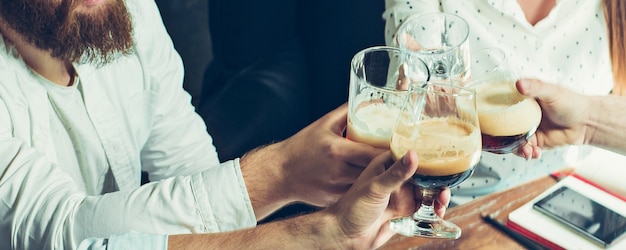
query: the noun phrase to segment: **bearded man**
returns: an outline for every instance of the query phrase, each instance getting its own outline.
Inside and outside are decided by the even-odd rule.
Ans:
[[[341,136],[346,124],[346,105],[341,106],[286,140],[251,151],[243,157],[221,163],[203,122],[195,112],[189,96],[182,88],[183,69],[181,59],[174,49],[153,0],[0,0],[0,200],[0,248],[21,249],[95,249],[236,248],[376,248],[392,235],[385,224],[391,217],[409,214],[415,209],[414,189],[403,184],[417,169],[417,158],[413,152],[394,164],[388,152],[371,161],[383,150],[346,140]],[[318,212],[256,227],[256,223],[278,209],[296,201],[327,208]],[[146,171],[152,182],[140,186],[140,171]],[[443,213],[449,194],[440,197],[439,214]]]

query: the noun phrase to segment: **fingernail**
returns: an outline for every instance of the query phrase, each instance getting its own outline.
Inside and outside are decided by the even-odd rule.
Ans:
[[[402,163],[405,165],[409,165],[409,158],[408,160],[409,156],[409,153],[407,152],[402,159]]]
[[[530,87],[530,82],[524,79],[520,79],[519,82],[522,88],[526,89],[525,90]]]
[[[449,203],[450,201],[447,202],[447,204],[444,204],[439,201],[440,200],[435,200],[438,204],[442,206],[444,209],[449,206]]]

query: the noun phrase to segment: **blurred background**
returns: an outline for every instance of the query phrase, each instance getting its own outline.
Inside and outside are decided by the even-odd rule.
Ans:
[[[327,0],[307,1],[285,0],[238,0],[156,0],[166,27],[172,38],[175,47],[182,57],[186,72],[183,86],[191,94],[197,111],[204,119],[222,161],[233,159],[258,146],[285,139],[318,118],[347,101],[350,61],[355,53],[365,48],[376,45],[384,45],[384,23],[382,16],[384,1],[365,2],[358,0]],[[294,205],[274,217],[309,211],[314,208],[301,205]]]
[[[256,46],[258,40],[242,41],[242,37],[232,36],[229,32],[260,34],[256,38],[260,40],[271,40],[278,33],[295,35],[304,48],[311,93],[312,99],[311,121],[346,101],[349,75],[349,61],[356,52],[370,46],[384,44],[383,30],[385,26],[381,16],[384,9],[384,1],[374,1],[368,4],[358,0],[345,0],[341,1],[323,0],[314,1],[274,0],[259,1],[247,0],[242,1],[222,0],[189,0],[185,1],[167,0],[156,0],[169,33],[172,37],[175,46],[183,58],[186,70],[185,87],[192,95],[196,104],[201,96],[204,71],[217,53],[228,53],[234,60],[250,50],[233,47],[244,42],[260,54],[246,55],[250,58],[273,50]],[[208,27],[211,19],[211,28],[217,30],[213,32]],[[272,46],[282,46],[279,41]]]

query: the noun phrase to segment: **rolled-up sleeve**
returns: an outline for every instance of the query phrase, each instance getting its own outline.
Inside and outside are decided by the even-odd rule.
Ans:
[[[0,141],[1,159],[11,159],[0,180],[0,215],[4,218],[0,226],[0,242],[10,242],[15,249],[50,249],[54,248],[73,249],[84,239],[93,238],[108,238],[114,235],[134,231],[146,233],[169,234],[217,232],[256,226],[256,220],[236,161],[230,161],[194,175],[169,178],[161,181],[147,184],[131,191],[120,191],[97,196],[89,196],[80,191],[69,176],[47,161],[35,150],[26,146],[18,140],[13,139]]]
[[[167,235],[163,234],[153,234],[134,232],[120,235],[114,235],[107,239],[101,238],[91,238],[83,240],[77,248],[79,250],[166,250],[168,241]]]
[[[209,227],[206,231],[215,232],[230,231],[247,227],[252,227],[256,225],[256,218],[240,170],[239,163],[239,159],[223,163],[219,168],[212,168],[204,172],[199,176],[194,177],[193,184],[199,186],[193,188],[198,199],[199,209],[200,216],[206,221],[203,223]]]

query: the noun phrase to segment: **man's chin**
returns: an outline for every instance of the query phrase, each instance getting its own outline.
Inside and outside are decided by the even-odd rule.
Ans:
[[[131,48],[123,51],[110,51],[106,54],[96,53],[86,53],[78,60],[73,61],[79,64],[88,64],[93,65],[97,67],[101,67],[118,59],[124,56],[131,54],[134,50]]]

